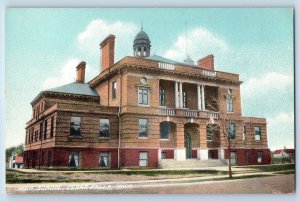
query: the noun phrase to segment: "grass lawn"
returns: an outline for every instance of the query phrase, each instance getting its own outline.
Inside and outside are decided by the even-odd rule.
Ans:
[[[264,172],[273,172],[280,171],[291,170],[295,170],[295,164],[277,164],[275,165],[270,165],[254,166],[246,166],[243,168],[250,168],[257,169]]]
[[[64,182],[91,182],[114,181],[120,181],[143,180],[168,179],[176,179],[184,177],[194,177],[211,176],[229,174],[225,171],[209,170],[113,170],[115,171],[107,170],[103,171],[103,170],[98,171],[86,172],[79,172],[81,171],[73,172],[36,172],[28,173],[15,170],[8,169],[6,172],[6,183],[41,183]]]

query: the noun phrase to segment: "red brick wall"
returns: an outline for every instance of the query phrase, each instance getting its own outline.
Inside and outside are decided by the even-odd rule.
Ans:
[[[121,150],[121,166],[124,167],[139,167],[139,152],[148,152],[148,167],[155,168],[159,167],[158,166],[158,149],[140,149],[124,148],[122,149]]]
[[[174,150],[168,149],[162,149],[161,152],[165,152],[166,154],[166,159],[174,159]]]
[[[258,165],[257,158],[258,156],[257,152],[263,152],[262,163],[259,164],[270,164],[271,162],[271,154],[269,149],[236,149],[231,151],[237,152],[237,165],[241,165],[239,166],[246,165]],[[225,159],[228,159],[228,151],[229,150],[225,149]],[[246,156],[245,152],[248,152],[248,162],[246,162],[246,160],[245,156]]]
[[[197,150],[192,150],[192,158],[197,158]]]

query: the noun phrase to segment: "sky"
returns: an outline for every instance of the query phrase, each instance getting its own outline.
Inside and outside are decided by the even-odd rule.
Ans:
[[[187,31],[187,45],[188,53],[194,61],[211,53],[215,56],[215,70],[239,74],[243,83],[241,87],[243,116],[267,117],[268,143],[271,150],[285,147],[294,148],[294,62],[293,25],[293,10],[289,8],[260,8],[178,9],[149,9],[145,8],[133,9],[25,9],[7,8],[6,12],[5,31],[5,105],[6,109],[5,142],[8,147],[24,142],[26,124],[31,118],[32,112],[30,103],[38,94],[42,90],[72,82],[75,78],[75,67],[81,61],[87,61],[86,81],[92,80],[99,72],[100,56],[99,43],[109,34],[116,34],[115,62],[133,53],[132,44],[134,36],[140,31],[142,22],[144,31],[149,35],[151,42],[151,54],[156,54],[182,62],[185,57],[185,22]]]

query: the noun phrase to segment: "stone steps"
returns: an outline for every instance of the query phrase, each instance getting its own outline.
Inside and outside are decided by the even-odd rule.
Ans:
[[[226,162],[222,161],[224,160],[216,159],[203,160],[195,159],[188,159],[183,161],[179,161],[172,159],[161,159],[163,160],[159,160],[159,168],[196,168],[211,167],[215,167],[226,166]]]

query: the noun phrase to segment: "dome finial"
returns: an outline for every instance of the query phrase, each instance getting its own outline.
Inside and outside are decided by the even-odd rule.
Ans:
[[[143,31],[143,19],[141,22],[141,31]]]

